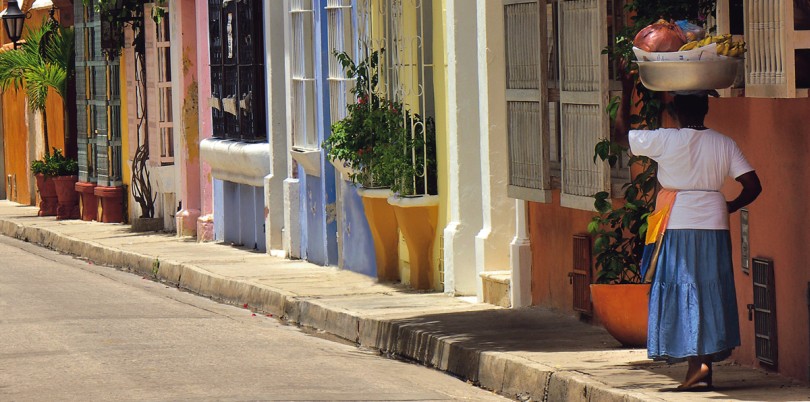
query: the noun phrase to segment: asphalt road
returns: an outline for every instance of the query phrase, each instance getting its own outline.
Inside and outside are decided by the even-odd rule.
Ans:
[[[328,340],[281,323],[275,318],[252,314],[250,310],[221,304],[112,268],[99,266],[32,245],[0,236],[0,401],[109,400],[189,401],[208,400],[505,400],[495,395],[440,372],[412,364],[388,359],[354,346]]]

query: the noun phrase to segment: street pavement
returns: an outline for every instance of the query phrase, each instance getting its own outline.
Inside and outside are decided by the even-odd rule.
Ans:
[[[601,328],[543,308],[504,309],[481,303],[470,303],[444,294],[415,292],[395,284],[380,284],[371,278],[332,267],[321,267],[301,261],[293,261],[222,244],[204,243],[160,233],[131,233],[129,226],[76,221],[57,221],[52,218],[36,217],[37,209],[3,201],[0,205],[0,233],[84,258],[97,264],[119,267],[163,284],[237,306],[245,306],[259,316],[269,314],[293,325],[312,329],[384,355],[415,362],[441,370],[512,399],[546,401],[694,401],[698,400],[781,401],[810,401],[810,387],[779,375],[726,362],[716,366],[714,376],[715,389],[707,392],[673,393],[685,371],[685,366],[650,362],[644,349],[624,349]]]
[[[494,401],[506,399],[438,371],[405,362],[381,358],[372,351],[306,334],[296,327],[246,309],[222,304],[127,273],[99,266],[3,236],[0,240],[0,317],[0,400],[10,401],[241,400],[455,400]]]

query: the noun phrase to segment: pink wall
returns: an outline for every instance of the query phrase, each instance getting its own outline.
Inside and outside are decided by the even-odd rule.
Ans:
[[[200,193],[199,123],[199,107],[198,76],[197,43],[198,33],[194,0],[185,0],[179,4],[180,15],[175,20],[180,26],[179,31],[182,35],[182,87],[183,98],[181,122],[184,126],[184,148],[180,150],[184,155],[185,166],[181,166],[182,172],[180,176],[182,196],[184,202],[183,209],[195,215],[192,222],[186,222],[187,226],[196,229],[196,219],[199,215],[201,202]]]
[[[204,0],[196,0],[196,24],[197,40],[196,44],[198,88],[199,110],[199,140],[212,137],[212,118],[208,101],[211,91],[209,63],[208,28],[208,2]],[[202,215],[213,214],[213,185],[210,166],[198,158],[200,166],[199,187],[201,204],[200,208]],[[197,150],[199,151],[199,144]]]
[[[810,237],[802,229],[810,220],[807,203],[810,192],[810,130],[807,116],[810,111],[810,99],[770,99],[723,98],[712,99],[707,124],[735,139],[762,180],[764,191],[757,201],[749,206],[750,256],[774,259],[779,349],[779,373],[807,381],[810,356],[810,329],[807,290],[810,274],[808,267]],[[559,207],[559,191],[555,191],[553,203],[547,204],[529,203],[529,222],[532,245],[532,289],[533,303],[572,313],[572,289],[567,276],[572,267],[572,236],[584,232],[593,213]],[[742,364],[756,365],[753,322],[748,320],[746,305],[753,302],[753,279],[741,272],[739,213],[730,217],[742,346],[735,351],[734,358]],[[739,184],[729,179],[723,191],[729,200],[739,193]]]

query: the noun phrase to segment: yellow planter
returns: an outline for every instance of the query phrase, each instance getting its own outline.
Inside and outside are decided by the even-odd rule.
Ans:
[[[433,253],[434,238],[438,220],[438,211],[439,201],[438,196],[423,196],[410,198],[391,197],[387,200],[394,208],[397,222],[405,240],[409,254],[410,270],[410,283],[413,288],[423,290],[435,289],[436,279],[434,274]]]
[[[398,268],[398,255],[397,251],[398,239],[398,229],[393,207],[386,200],[393,194],[387,189],[371,189],[359,188],[358,193],[362,199],[364,210],[374,242],[377,270],[377,276],[380,281],[396,281],[400,280]]]

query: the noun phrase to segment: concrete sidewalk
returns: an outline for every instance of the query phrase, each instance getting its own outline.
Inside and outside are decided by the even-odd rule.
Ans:
[[[509,310],[485,304],[474,304],[441,294],[418,293],[397,285],[377,283],[369,277],[329,267],[321,267],[301,261],[292,261],[221,244],[200,243],[166,234],[130,233],[129,226],[77,221],[57,221],[52,217],[36,217],[37,209],[0,200],[0,233],[84,258],[94,263],[118,267],[172,284],[189,291],[276,317],[292,323],[317,329],[380,352],[446,371],[482,387],[515,399],[542,401],[685,401],[706,400],[777,401],[810,401],[810,388],[775,374],[727,363],[716,366],[713,391],[681,393],[672,392],[685,371],[684,365],[669,365],[647,361],[645,349],[623,349],[602,328],[582,323],[574,318],[540,308]]]

